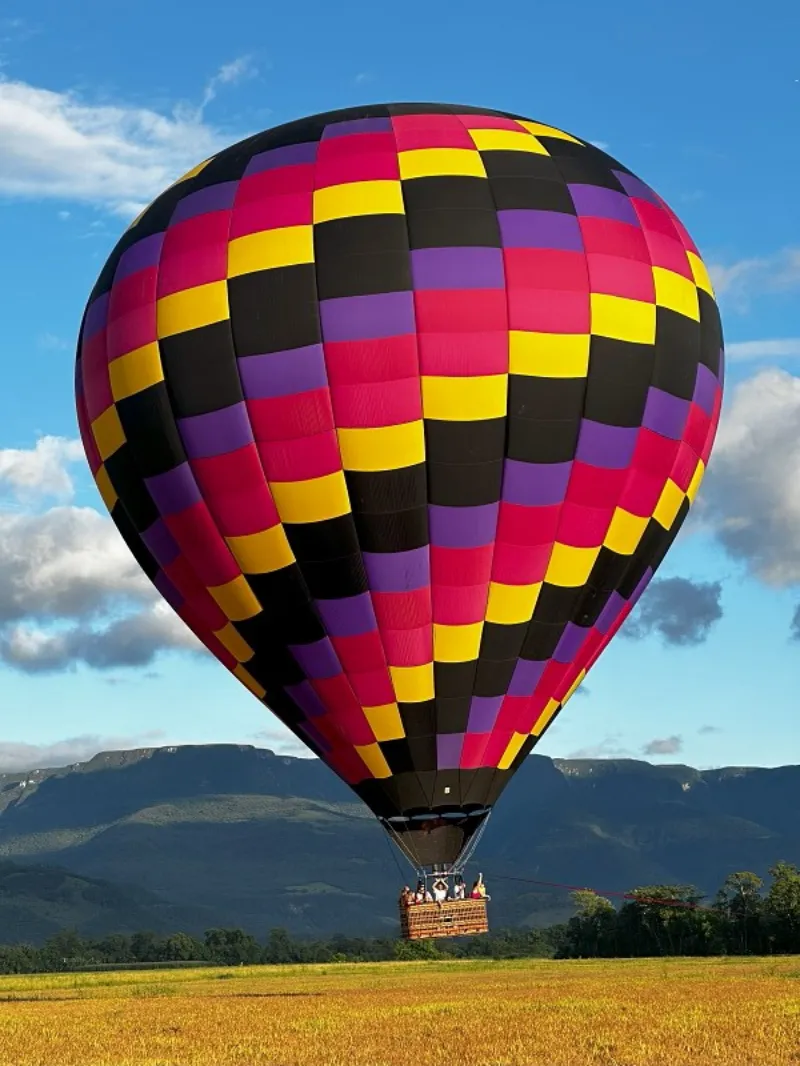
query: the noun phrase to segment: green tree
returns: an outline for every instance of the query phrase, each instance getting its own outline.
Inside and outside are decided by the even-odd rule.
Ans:
[[[161,958],[165,961],[193,961],[203,959],[206,953],[205,946],[194,938],[184,932],[177,932],[166,938],[161,947]]]
[[[576,912],[567,924],[566,941],[564,947],[565,953],[573,957],[589,957],[606,956],[613,953],[616,936],[616,911],[611,901],[589,889],[582,889],[570,893]]]
[[[261,961],[262,950],[255,937],[237,928],[232,929],[218,928],[209,930],[205,934],[205,947],[211,961],[221,965],[253,964]]]
[[[764,912],[769,928],[769,936],[772,948],[776,953],[800,953],[800,871],[796,865],[785,861],[778,861],[769,871],[772,881],[764,902]]]
[[[714,909],[724,920],[721,939],[729,953],[742,954],[763,950],[763,929],[762,925],[763,903],[762,896],[763,882],[761,878],[749,871],[739,871],[728,876],[715,897]]]

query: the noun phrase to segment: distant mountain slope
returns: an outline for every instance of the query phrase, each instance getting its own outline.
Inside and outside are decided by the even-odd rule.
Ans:
[[[369,813],[331,772],[316,760],[288,758],[247,746],[207,745],[106,753],[72,767],[0,776],[0,855],[21,863],[59,864],[84,876],[135,886],[170,901],[185,930],[200,932],[210,924],[238,924],[258,933],[278,924],[297,932],[391,932],[396,928],[396,889],[413,875]],[[710,893],[733,870],[750,869],[763,874],[777,858],[800,861],[800,767],[699,771],[679,765],[656,766],[633,760],[555,760],[531,755],[504,794],[481,843],[478,862],[492,883],[494,923],[548,922],[565,917],[569,909],[566,893],[502,878],[506,876],[622,890],[647,882],[692,882]]]

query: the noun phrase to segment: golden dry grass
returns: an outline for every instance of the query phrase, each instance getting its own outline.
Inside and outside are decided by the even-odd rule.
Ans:
[[[365,1066],[450,1066],[451,1062],[481,1066],[734,1066],[785,1066],[800,1063],[800,959],[761,959],[466,962],[377,964],[67,975],[0,978],[0,1065],[5,1066]]]

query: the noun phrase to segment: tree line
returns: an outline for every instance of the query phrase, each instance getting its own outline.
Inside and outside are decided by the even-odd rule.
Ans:
[[[353,962],[424,959],[549,957],[566,958],[800,953],[800,870],[789,862],[779,862],[769,870],[771,882],[767,888],[760,877],[747,871],[731,874],[710,902],[692,885],[649,885],[632,890],[621,907],[589,889],[571,893],[576,913],[565,923],[543,928],[501,929],[479,937],[410,942],[388,937],[355,937],[338,934],[324,939],[291,936],[284,928],[273,928],[262,941],[240,928],[208,929],[202,939],[180,931],[165,936],[148,931],[91,939],[69,929],[55,934],[39,947],[28,944],[0,945],[0,974],[50,972],[113,967],[202,964],[216,966]]]

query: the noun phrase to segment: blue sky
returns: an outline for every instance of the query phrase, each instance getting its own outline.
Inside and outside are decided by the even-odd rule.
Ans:
[[[659,575],[686,583],[653,587],[629,636],[619,636],[537,750],[547,755],[629,755],[698,766],[800,762],[795,692],[800,665],[800,398],[800,211],[798,204],[800,89],[800,9],[788,0],[766,0],[755,22],[736,18],[721,0],[554,5],[459,3],[266,5],[234,0],[186,4],[81,0],[79,17],[64,0],[27,0],[0,19],[0,286],[2,305],[0,423],[0,769],[71,761],[107,747],[210,741],[256,743],[294,752],[297,745],[219,665],[194,655],[171,618],[154,605],[104,516],[78,447],[72,397],[73,345],[85,299],[108,252],[139,206],[208,153],[251,132],[307,113],[365,102],[422,99],[472,103],[520,112],[598,142],[660,191],[682,218],[714,271],[729,349],[727,395],[719,441],[697,510]]]

